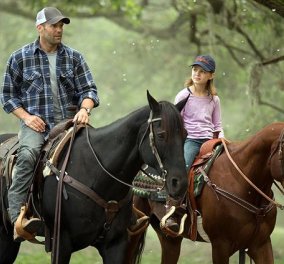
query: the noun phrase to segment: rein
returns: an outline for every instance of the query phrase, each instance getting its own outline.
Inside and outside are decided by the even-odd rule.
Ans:
[[[149,137],[150,142],[150,146],[155,157],[162,171],[162,180],[165,185],[165,178],[167,174],[167,171],[165,170],[160,157],[158,153],[157,149],[155,145],[153,129],[153,123],[162,120],[162,118],[157,118],[153,119],[153,115],[151,110],[150,115],[148,121],[148,125],[145,131],[139,144],[138,150],[140,148],[148,130],[150,130]],[[129,184],[119,179],[106,169],[99,159],[92,145],[91,145],[88,127],[86,127],[86,132],[87,142],[91,150],[93,155],[96,159],[98,163],[105,173],[107,173],[110,177],[124,185],[133,189],[133,188],[138,189],[144,191],[148,191],[152,189],[148,189],[135,186],[131,184]],[[150,175],[142,169],[139,170],[141,170],[149,177],[151,176]],[[163,188],[153,189],[155,191],[159,191],[165,187],[161,187]]]
[[[279,158],[281,161],[281,175],[283,178],[284,174],[284,169],[283,171],[284,165],[283,152],[284,136],[284,130],[282,130],[281,133],[279,140],[279,150],[278,154],[280,158]]]
[[[259,189],[249,178],[245,175],[234,161],[231,156],[228,150],[225,140],[223,138],[221,139],[225,149],[225,151],[229,159],[233,165],[240,174],[255,190],[262,196],[271,203],[282,210],[284,209],[284,206],[272,199]]]
[[[132,192],[128,192],[128,193],[120,202],[114,201],[106,201],[102,198],[90,188],[71,177],[66,171],[66,169],[71,151],[77,128],[77,123],[74,123],[73,131],[70,140],[68,149],[60,171],[51,164],[47,164],[50,168],[58,177],[58,182],[56,204],[54,226],[53,242],[52,249],[52,263],[58,263],[59,259],[60,234],[61,218],[61,210],[62,194],[64,190],[63,182],[71,186],[86,195],[90,198],[100,206],[105,208],[106,214],[106,221],[104,226],[104,230],[100,237],[103,238],[106,231],[108,231],[115,216],[119,209],[123,206],[128,202]],[[150,145],[152,152],[156,159],[162,172],[162,180],[164,184],[162,188],[155,189],[155,191],[163,189],[165,185],[165,179],[167,172],[164,168],[163,164],[155,144],[155,140],[153,131],[153,123],[162,120],[162,117],[157,118],[153,118],[153,112],[151,111],[147,122],[148,125],[143,135],[139,144],[138,149],[139,150],[144,140],[148,130],[149,130],[149,137]],[[90,141],[90,138],[88,126],[86,126],[86,132],[87,142],[92,152],[98,163],[105,173],[117,181],[128,187],[138,189],[137,187],[127,183],[119,179],[109,172],[100,161]],[[150,189],[140,188],[139,189],[144,190],[148,190]]]
[[[61,217],[62,191],[63,193],[63,179],[66,172],[65,172],[68,162],[71,151],[77,128],[77,122],[75,122],[73,126],[73,130],[66,155],[61,168],[59,176],[57,189],[56,204],[55,210],[54,227],[53,239],[52,250],[52,263],[59,263],[59,258],[60,238]]]
[[[217,193],[223,196],[233,202],[237,204],[247,210],[259,216],[260,215],[264,215],[270,211],[273,207],[274,205],[270,203],[264,208],[259,208],[246,201],[235,195],[217,186],[216,184],[212,183],[210,179],[202,168],[198,168],[199,172],[203,175],[204,179],[208,186],[212,189]],[[218,196],[216,195],[218,200],[219,200]]]

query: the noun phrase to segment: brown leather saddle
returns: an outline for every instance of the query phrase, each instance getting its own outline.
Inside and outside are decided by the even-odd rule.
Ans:
[[[213,139],[206,142],[202,145],[199,154],[196,158],[189,172],[188,177],[189,181],[188,196],[189,204],[188,209],[190,213],[190,228],[187,233],[188,238],[195,242],[198,236],[197,227],[198,223],[197,219],[199,215],[197,208],[196,202],[196,198],[201,192],[203,188],[204,184],[204,180],[203,175],[200,171],[204,171],[208,173],[212,165],[218,156],[222,153],[223,149],[222,140],[218,138],[217,139]]]
[[[197,236],[197,214],[195,198],[196,194],[195,186],[197,185],[195,177],[197,176],[198,172],[198,168],[204,168],[208,172],[211,166],[221,151],[217,154],[215,150],[218,145],[221,145],[221,139],[213,139],[204,143],[201,147],[199,154],[196,158],[194,162],[188,175],[189,179],[189,185],[188,192],[184,200],[179,202],[175,201],[167,201],[165,195],[163,200],[151,199],[153,196],[150,191],[148,194],[137,192],[134,191],[135,194],[141,197],[147,198],[152,201],[152,212],[160,221],[160,226],[163,231],[168,235],[174,237],[181,235],[187,236],[189,238],[195,241]],[[179,230],[175,232],[167,227],[166,222],[169,217],[174,217],[175,220],[180,223]],[[136,187],[142,187],[147,189],[147,185],[148,186],[153,189],[153,182],[149,184],[150,181],[149,178],[143,181],[140,174],[137,178]],[[200,184],[199,189],[200,191],[203,187],[203,184]],[[147,178],[147,176],[145,175],[142,177]],[[167,203],[167,207],[165,206]]]
[[[43,171],[46,162],[52,158],[52,165],[57,166],[58,158],[65,145],[71,137],[72,131],[74,129],[72,120],[67,120],[60,123],[51,130],[48,141],[44,144],[38,161],[34,171],[33,182],[28,194],[26,204],[22,207],[19,219],[16,223],[16,228],[24,238],[30,238],[31,236],[24,230],[23,226],[26,219],[31,219],[34,217],[41,218],[37,206],[38,202],[34,202],[34,197],[41,196],[39,195],[40,185],[43,180]],[[8,204],[6,199],[4,199],[4,185],[7,191],[11,185],[13,176],[13,170],[17,157],[17,151],[19,147],[18,136],[14,135],[0,144],[0,182],[1,186],[0,193],[2,201],[2,216],[5,227],[10,220],[8,216]],[[85,125],[80,125],[76,127],[76,134],[80,129]]]

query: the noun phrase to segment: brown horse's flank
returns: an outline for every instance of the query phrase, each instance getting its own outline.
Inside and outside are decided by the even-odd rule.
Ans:
[[[270,208],[263,214],[257,214],[246,209],[223,196],[218,195],[218,200],[214,191],[206,185],[197,200],[197,208],[202,217],[202,224],[203,228],[210,240],[212,248],[212,264],[228,264],[230,256],[239,250],[247,249],[246,252],[255,264],[273,264],[274,262],[272,246],[270,237],[273,231],[276,222],[277,208],[257,191],[243,178],[224,152],[217,159],[213,165],[209,173],[210,181],[218,187],[250,204],[259,209]],[[283,173],[283,135],[284,123],[279,122],[270,124],[245,141],[239,142],[232,142],[228,144],[228,150],[234,161],[240,169],[256,187],[260,189],[264,194],[273,199],[272,183],[277,180],[283,186],[284,182]],[[161,264],[173,264],[178,263],[181,247],[181,242],[183,238],[188,238],[187,233],[180,237],[170,237],[163,234],[159,227],[159,223],[155,217],[151,217],[151,224],[158,235],[162,249]],[[155,202],[135,196],[134,203],[136,207],[148,215],[152,215],[152,212]],[[134,263],[135,256],[134,251],[136,245],[138,246],[139,237],[130,238],[128,250],[128,263]],[[187,221],[188,229],[191,224]]]

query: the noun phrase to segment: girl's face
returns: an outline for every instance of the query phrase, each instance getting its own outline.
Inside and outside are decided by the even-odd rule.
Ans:
[[[203,68],[197,65],[194,65],[192,68],[192,79],[195,84],[207,84],[208,80],[209,80],[213,79],[214,75],[214,73],[203,70]]]

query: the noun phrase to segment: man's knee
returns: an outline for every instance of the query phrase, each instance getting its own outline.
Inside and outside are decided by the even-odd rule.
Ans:
[[[36,148],[27,148],[25,147],[20,149],[18,155],[18,160],[22,162],[24,162],[30,164],[35,164],[36,161],[39,156],[40,152],[41,151]]]

